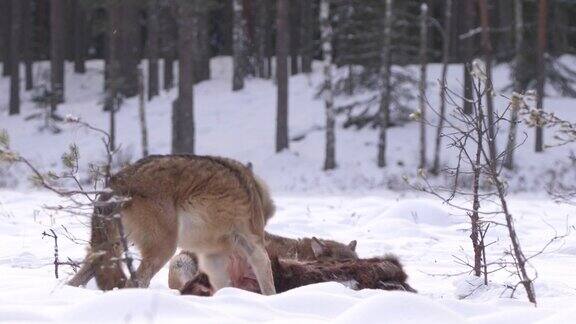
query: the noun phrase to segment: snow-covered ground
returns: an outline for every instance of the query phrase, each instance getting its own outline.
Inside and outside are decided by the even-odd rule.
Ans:
[[[378,323],[389,322],[463,323],[551,323],[572,322],[576,315],[576,238],[573,234],[549,246],[545,253],[531,260],[538,273],[536,289],[539,305],[537,309],[528,304],[521,288],[511,300],[506,285],[515,285],[516,279],[503,271],[493,275],[487,288],[466,274],[451,276],[467,270],[455,261],[470,255],[469,233],[465,215],[425,196],[405,190],[402,177],[416,175],[418,126],[414,123],[390,129],[389,167],[383,170],[375,166],[377,133],[373,130],[337,130],[337,171],[322,172],[324,137],[322,130],[314,130],[324,122],[323,103],[314,98],[320,74],[292,76],[290,87],[290,136],[306,134],[303,140],[291,142],[290,151],[274,154],[275,87],[267,80],[249,80],[244,91],[231,93],[230,64],[229,58],[218,58],[212,61],[212,80],[200,84],[195,88],[198,154],[220,154],[253,163],[256,171],[270,184],[278,209],[268,228],[271,232],[291,237],[316,236],[343,241],[358,240],[358,253],[363,257],[393,253],[399,255],[409,275],[409,283],[419,291],[419,295],[380,291],[353,291],[335,283],[308,286],[275,296],[265,297],[234,289],[223,289],[211,298],[181,296],[167,288],[167,268],[163,269],[153,280],[150,289],[126,290],[102,293],[91,282],[86,290],[63,285],[71,270],[62,267],[59,280],[54,278],[52,238],[42,238],[42,231],[53,229],[59,233],[60,258],[82,259],[84,247],[65,238],[64,226],[80,243],[88,236],[87,220],[43,210],[42,205],[56,205],[62,201],[50,193],[30,189],[19,167],[2,168],[0,182],[7,188],[0,190],[0,321],[27,322],[187,322],[193,319],[210,323],[268,321],[281,322],[300,320],[308,322]],[[573,183],[573,168],[566,157],[574,147],[565,146],[540,155],[532,153],[532,136],[518,152],[518,171],[508,175],[511,188],[510,207],[516,219],[520,238],[528,256],[539,251],[555,234],[563,234],[576,224],[575,207],[553,203],[543,191],[544,183],[555,175]],[[83,163],[103,158],[103,153],[99,138],[84,130],[64,124],[62,133],[54,135],[39,132],[40,120],[24,121],[35,110],[27,99],[21,116],[0,118],[0,128],[9,131],[13,149],[28,157],[44,170],[59,168],[61,155],[72,141],[78,144]],[[89,62],[87,75],[81,76],[67,73],[67,103],[61,107],[62,114],[70,113],[103,128],[107,128],[107,117],[101,113],[98,90],[101,85],[101,62]],[[170,121],[171,103],[177,93],[173,91],[154,99],[147,107],[151,148],[152,153],[168,153],[170,149]],[[123,158],[135,160],[140,156],[136,101],[131,98],[118,114],[118,141],[123,147]],[[488,240],[497,242],[489,248],[488,258],[495,261],[509,245],[505,230],[496,228],[490,232]],[[572,99],[551,97],[546,99],[546,108],[568,118],[575,119]],[[449,85],[460,87],[461,67],[452,66]],[[505,85],[508,74],[505,66],[495,69],[497,85]],[[431,85],[428,95],[432,105],[436,103],[437,87]],[[8,94],[8,78],[1,78],[0,93]],[[439,66],[431,65],[429,79],[434,80],[439,73]],[[7,97],[0,94],[0,109],[5,109]],[[449,150],[445,150],[445,161],[455,160]],[[498,96],[496,106],[504,106],[506,101]]]
[[[302,320],[309,322],[375,323],[390,322],[463,323],[467,321],[478,323],[557,323],[573,319],[576,314],[576,277],[573,270],[576,266],[576,240],[571,237],[551,247],[547,253],[532,261],[539,273],[536,285],[539,307],[535,308],[525,301],[524,293],[519,289],[516,300],[507,298],[511,290],[505,290],[504,283],[514,284],[516,279],[503,272],[494,276],[493,281],[487,288],[478,288],[479,282],[466,275],[450,277],[443,276],[466,270],[456,264],[453,256],[465,257],[464,249],[469,250],[466,219],[430,200],[386,192],[364,196],[322,196],[280,195],[275,197],[278,205],[278,213],[269,226],[271,232],[293,237],[317,235],[346,242],[357,238],[359,255],[365,257],[391,252],[398,254],[406,266],[410,283],[420,294],[367,290],[356,292],[334,282],[305,287],[272,297],[266,297],[235,289],[223,289],[211,298],[180,295],[167,287],[167,268],[163,269],[154,279],[150,289],[127,290],[102,293],[90,282],[88,289],[64,286],[70,270],[61,270],[59,279],[54,279],[53,258],[53,241],[49,238],[42,239],[41,232],[54,227],[60,234],[60,255],[81,258],[84,252],[83,247],[63,238],[61,224],[80,239],[86,238],[85,218],[80,220],[50,215],[41,210],[42,204],[56,204],[59,200],[51,194],[1,191],[0,240],[0,321],[54,322],[183,322],[195,319],[209,323],[268,321],[283,322]],[[511,207],[517,217],[520,236],[528,254],[539,250],[554,233],[552,227],[564,231],[566,223],[575,224],[574,210],[548,201],[542,197],[527,196],[512,198]],[[499,256],[499,250],[507,245],[504,231],[499,230],[492,233],[493,238],[499,237],[503,242],[491,248],[490,259]]]

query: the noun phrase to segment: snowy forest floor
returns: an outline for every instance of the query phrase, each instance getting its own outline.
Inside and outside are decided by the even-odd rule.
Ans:
[[[532,308],[519,288],[513,300],[506,286],[516,284],[516,279],[504,271],[494,274],[488,286],[481,286],[477,279],[465,274],[451,277],[468,269],[456,263],[456,258],[470,257],[469,226],[465,215],[422,194],[409,191],[402,178],[417,175],[418,124],[412,123],[390,129],[389,167],[383,170],[375,166],[377,131],[369,129],[359,131],[337,128],[337,170],[322,173],[324,134],[321,128],[324,123],[323,102],[313,98],[321,81],[320,73],[294,76],[290,81],[290,137],[306,136],[291,143],[290,151],[274,154],[275,88],[270,81],[249,79],[243,91],[231,93],[230,58],[217,58],[212,61],[212,79],[195,87],[197,153],[222,155],[253,163],[255,170],[270,186],[279,210],[268,226],[269,231],[291,237],[315,236],[343,241],[358,240],[358,251],[362,258],[395,252],[405,264],[410,284],[419,290],[419,295],[368,290],[356,292],[335,283],[308,286],[273,297],[265,297],[234,289],[223,289],[211,298],[181,296],[167,288],[167,267],[160,272],[147,290],[127,290],[102,293],[90,282],[88,289],[66,287],[64,283],[71,270],[62,268],[59,279],[54,279],[53,240],[41,236],[44,230],[55,229],[60,235],[60,258],[82,259],[84,252],[83,240],[88,236],[88,220],[47,211],[41,206],[60,204],[60,197],[31,188],[21,167],[14,166],[0,170],[0,231],[0,321],[29,322],[109,322],[183,322],[198,319],[205,323],[268,321],[286,322],[298,319],[310,322],[374,323],[389,322],[495,323],[570,322],[576,315],[576,277],[573,272],[576,262],[576,237],[571,235],[550,245],[545,253],[533,259],[532,264],[537,271],[536,292],[540,307]],[[568,157],[574,147],[566,146],[549,150],[544,154],[533,154],[533,130],[520,128],[530,136],[517,153],[517,170],[506,175],[511,192],[510,207],[515,217],[520,239],[528,256],[541,250],[552,237],[575,227],[575,207],[552,202],[544,190],[547,182],[553,179],[574,183],[574,168]],[[25,117],[37,111],[26,92],[22,116],[0,118],[0,128],[9,132],[13,149],[29,158],[45,171],[60,168],[60,156],[72,142],[78,144],[83,165],[104,158],[100,138],[84,130],[62,124],[63,132],[55,135],[40,131],[41,120],[26,121]],[[66,103],[59,108],[61,114],[73,114],[99,127],[107,129],[107,117],[101,110],[102,62],[89,62],[87,75],[75,75],[68,64]],[[147,103],[151,153],[164,154],[170,152],[170,123],[171,103],[177,92],[171,91]],[[136,99],[128,99],[118,114],[118,142],[122,148],[122,159],[135,161],[140,155],[140,141]],[[573,99],[552,96],[546,99],[546,109],[572,121],[576,119]],[[498,242],[488,248],[488,260],[498,259],[509,245],[505,229],[494,228],[487,239]],[[462,77],[461,66],[450,67],[449,86],[459,92]],[[495,83],[499,88],[508,81],[508,69],[502,66],[495,69]],[[431,105],[436,106],[438,87],[432,82],[427,92]],[[455,161],[455,153],[445,148],[442,159],[449,164]],[[431,64],[429,71],[431,82],[437,79],[441,67]],[[63,226],[81,241],[79,245],[65,238]],[[8,94],[9,79],[1,78],[0,93]],[[430,154],[435,129],[428,129]],[[506,107],[506,100],[497,96],[496,107]],[[5,110],[7,98],[3,95],[0,109]],[[546,131],[547,141],[552,139],[552,132]]]

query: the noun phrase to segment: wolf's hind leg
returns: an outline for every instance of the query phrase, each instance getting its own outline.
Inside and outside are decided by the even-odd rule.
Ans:
[[[253,270],[259,285],[261,293],[265,295],[272,295],[276,294],[270,260],[263,243],[261,239],[255,239],[251,240],[240,234],[235,234],[234,237],[235,242],[248,261]]]

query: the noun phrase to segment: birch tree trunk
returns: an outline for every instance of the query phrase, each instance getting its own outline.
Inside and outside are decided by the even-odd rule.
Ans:
[[[389,112],[391,97],[390,88],[391,56],[392,20],[393,0],[385,0],[386,6],[385,11],[385,15],[383,39],[383,46],[381,50],[381,66],[380,70],[381,88],[380,99],[379,118],[379,129],[378,152],[377,162],[379,167],[386,167],[386,147]]]
[[[325,103],[326,117],[326,141],[324,170],[330,170],[336,168],[335,155],[335,130],[334,101],[332,79],[332,43],[333,33],[330,20],[330,5],[329,0],[321,0],[320,7],[321,39],[324,58],[324,65],[323,69],[324,75],[324,83],[323,94]]]
[[[514,8],[515,26],[514,30],[515,34],[515,44],[514,73],[514,85],[513,83],[514,92],[518,94],[523,94],[524,90],[520,80],[522,66],[521,62],[523,53],[524,31],[523,6],[522,0],[514,0]],[[510,126],[509,130],[506,154],[503,166],[511,170],[514,166],[514,152],[516,144],[517,127],[518,117],[518,110],[519,106],[516,104],[511,106]]]
[[[420,26],[420,52],[419,50],[420,68],[419,93],[420,130],[420,154],[419,169],[425,169],[427,164],[426,159],[426,102],[425,98],[426,94],[427,72],[427,63],[428,59],[427,55],[428,37],[428,7],[425,3],[421,5]]]
[[[496,152],[497,152],[495,140],[495,131],[493,99],[492,67],[492,47],[490,35],[490,25],[488,9],[486,0],[479,0],[479,6],[481,25],[481,41],[485,64],[486,90],[486,105],[487,109],[486,113],[488,126],[487,124],[488,137],[487,142],[491,159],[496,162]]]
[[[446,83],[450,51],[450,44],[452,13],[452,0],[445,0],[445,16],[443,32],[442,66],[442,71],[440,83],[440,91],[439,95],[440,99],[439,118],[439,122],[437,128],[435,143],[434,159],[431,171],[432,174],[438,174],[440,167],[440,153],[442,137],[442,133],[445,119],[446,101]]]
[[[465,61],[463,65],[463,78],[464,82],[463,91],[463,109],[464,113],[471,115],[473,112],[472,98],[473,100],[473,81],[470,72],[474,54],[474,37],[469,37],[464,40],[464,51]],[[465,18],[464,20],[465,30],[466,34],[476,27],[475,0],[464,1]]]
[[[243,14],[243,5],[242,0],[233,0],[233,71],[232,90],[237,91],[244,88],[245,67],[246,43],[245,26]]]

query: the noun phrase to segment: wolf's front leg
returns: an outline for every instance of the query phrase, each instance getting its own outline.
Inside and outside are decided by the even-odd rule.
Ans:
[[[175,242],[170,242],[170,240],[166,240],[161,243],[144,247],[141,250],[142,260],[136,272],[137,280],[129,280],[126,285],[126,287],[134,287],[147,288],[149,285],[151,280],[155,274],[159,272],[162,267],[167,263],[174,254],[176,250],[176,246]]]

